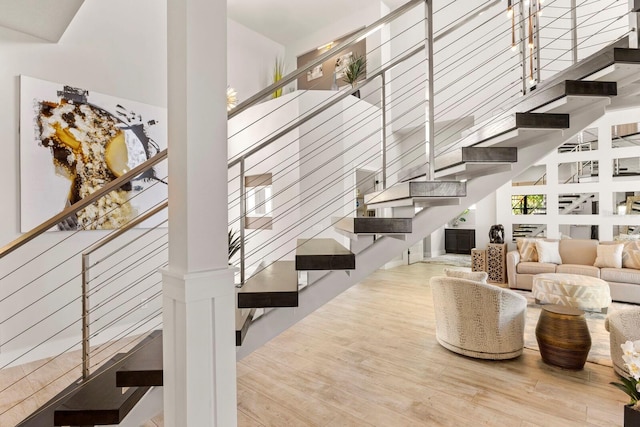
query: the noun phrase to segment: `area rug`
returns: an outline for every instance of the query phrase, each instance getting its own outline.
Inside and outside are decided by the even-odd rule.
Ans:
[[[471,267],[471,256],[462,254],[447,254],[431,258],[425,258],[422,262],[426,263],[441,264],[445,264],[460,267]]]
[[[612,366],[610,355],[609,335],[604,326],[604,321],[606,314],[586,311],[585,315],[591,336],[592,344],[587,360],[593,363],[609,366]],[[535,336],[535,330],[541,310],[541,306],[537,304],[529,291],[515,291],[526,297],[528,302],[525,329],[525,348],[539,351],[538,343]],[[615,302],[609,308],[609,312],[633,307],[635,305]]]

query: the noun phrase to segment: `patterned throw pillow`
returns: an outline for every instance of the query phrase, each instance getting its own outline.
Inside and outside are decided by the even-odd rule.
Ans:
[[[624,244],[603,245],[601,244],[597,246],[597,256],[594,265],[595,267],[606,268],[622,268],[622,255]]]
[[[461,270],[457,270],[445,268],[443,271],[446,277],[452,277],[475,281],[485,284],[487,283],[488,273],[484,272],[470,272]]]
[[[536,248],[535,242],[540,239],[528,238],[517,238],[516,241],[518,251],[520,255],[520,262],[538,262],[538,254]]]
[[[628,241],[624,243],[622,255],[622,267],[627,268],[640,269],[640,241]]]

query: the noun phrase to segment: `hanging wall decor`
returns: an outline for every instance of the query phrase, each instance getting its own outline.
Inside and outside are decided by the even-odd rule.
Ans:
[[[21,230],[25,232],[37,226],[97,189],[152,157],[166,147],[166,109],[102,94],[84,89],[21,76],[20,141],[21,209]],[[138,214],[166,199],[167,195],[166,177],[167,173],[166,162],[162,162],[138,176],[118,189],[109,193],[56,226],[56,230],[89,229],[113,229],[122,226]]]

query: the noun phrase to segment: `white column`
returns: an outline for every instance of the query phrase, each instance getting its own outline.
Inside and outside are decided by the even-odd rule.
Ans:
[[[177,427],[232,426],[237,425],[234,323],[235,292],[232,273],[227,267],[227,207],[226,20],[226,1],[198,0],[167,0],[168,31],[169,203],[169,267],[163,272],[164,324],[164,425]]]

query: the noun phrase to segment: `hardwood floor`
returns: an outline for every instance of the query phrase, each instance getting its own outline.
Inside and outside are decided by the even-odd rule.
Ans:
[[[443,265],[418,263],[413,265],[378,271],[238,363],[238,417],[240,426],[461,426],[473,425],[500,426],[620,426],[626,396],[608,383],[617,379],[612,368],[588,363],[582,371],[573,372],[545,365],[536,351],[528,350],[519,358],[509,361],[485,361],[459,356],[441,347],[436,341],[429,277],[442,271]]]
[[[429,277],[440,273],[444,265],[419,263],[378,271],[238,363],[238,425],[255,427],[316,426],[381,426],[390,427],[413,426],[621,426],[626,396],[608,383],[617,379],[611,367],[587,363],[584,370],[573,372],[543,364],[537,351],[526,350],[520,358],[508,361],[484,361],[455,355],[436,343]],[[0,393],[0,409],[15,398],[14,393]],[[8,380],[18,369],[0,371],[0,384]],[[163,426],[160,416],[145,423],[147,427]],[[7,418],[0,417],[1,427],[16,425]],[[15,412],[26,413],[34,408],[23,407]]]

